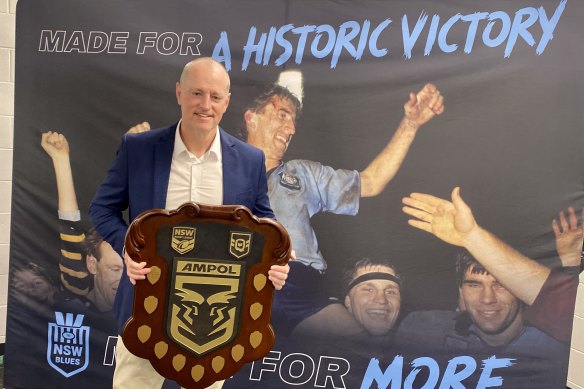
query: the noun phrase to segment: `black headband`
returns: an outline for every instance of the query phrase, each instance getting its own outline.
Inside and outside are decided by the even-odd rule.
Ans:
[[[382,280],[387,280],[395,282],[401,290],[401,283],[399,278],[393,275],[386,272],[371,272],[362,275],[356,278],[348,284],[346,295],[352,290],[353,286],[354,287],[358,284],[366,281],[379,279]]]

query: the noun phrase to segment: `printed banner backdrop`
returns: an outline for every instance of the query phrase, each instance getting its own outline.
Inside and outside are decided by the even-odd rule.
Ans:
[[[186,62],[207,55],[224,63],[231,76],[231,102],[220,126],[246,141],[246,131],[263,131],[257,146],[281,163],[269,172],[270,198],[276,217],[290,231],[297,256],[288,284],[274,302],[288,315],[273,318],[277,342],[267,357],[249,364],[225,383],[225,387],[416,388],[563,388],[566,382],[570,335],[582,243],[584,117],[582,20],[584,4],[575,0],[503,1],[304,1],[300,0],[126,1],[19,0],[17,14],[14,182],[5,383],[7,388],[103,388],[112,385],[117,331],[111,307],[122,269],[121,257],[91,232],[88,210],[92,197],[105,176],[123,136],[132,127],[147,120],[153,129],[176,123],[180,117],[174,87]],[[250,104],[274,82],[287,88],[293,95],[269,100],[269,108],[249,109]],[[463,261],[462,245],[485,269],[464,268],[458,278],[455,265]],[[346,283],[343,274],[366,257],[375,263],[363,267]],[[470,229],[481,230],[477,241],[464,234]]]

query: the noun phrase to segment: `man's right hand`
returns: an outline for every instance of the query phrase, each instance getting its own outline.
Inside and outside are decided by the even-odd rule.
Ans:
[[[141,262],[139,263],[132,260],[128,253],[124,251],[124,260],[126,267],[126,272],[132,284],[136,286],[136,281],[145,279],[147,274],[151,273],[151,268],[146,268],[146,262]]]
[[[54,159],[60,156],[63,157],[69,157],[69,146],[67,140],[64,135],[52,131],[48,131],[42,134],[41,143],[42,147],[52,159]]]
[[[462,199],[460,195],[460,187],[455,187],[452,192],[452,201],[448,201],[428,194],[412,193],[409,197],[405,197],[402,201],[405,205],[402,209],[404,213],[416,218],[410,219],[407,224],[433,234],[440,239],[448,243],[458,246],[465,246],[465,239],[472,231],[478,227],[470,208]]]

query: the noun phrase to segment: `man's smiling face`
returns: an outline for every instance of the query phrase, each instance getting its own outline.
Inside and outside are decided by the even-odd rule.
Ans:
[[[461,296],[465,307],[475,325],[480,331],[486,335],[497,336],[504,336],[508,335],[512,337],[523,324],[522,309],[520,301],[498,282],[494,277],[487,273],[473,273],[472,267],[466,270],[462,285],[459,290]]]
[[[181,129],[205,133],[212,131],[217,127],[228,106],[230,98],[229,87],[229,78],[223,69],[217,64],[203,62],[194,64],[184,73],[180,81],[176,85],[176,95],[178,103],[181,108],[181,119],[182,117]]]
[[[400,287],[396,282],[384,279],[372,279],[360,283],[354,286],[349,292],[345,299],[345,305],[348,310],[361,325],[372,335],[379,336],[388,334],[393,327],[398,317],[401,305],[401,300]],[[387,273],[396,276],[395,272],[392,268],[381,265],[371,265],[359,269],[355,275],[354,279],[368,273],[377,272]]]
[[[256,112],[247,111],[245,116],[248,134],[247,142],[262,150],[265,154],[268,160],[282,161],[283,157],[296,130],[296,108],[291,100],[275,95],[266,104],[263,108]]]

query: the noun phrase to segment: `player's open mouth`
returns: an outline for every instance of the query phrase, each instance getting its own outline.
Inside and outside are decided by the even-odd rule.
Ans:
[[[282,143],[281,144],[284,148],[287,147],[288,139],[282,135],[276,134],[275,138],[278,143]]]
[[[487,311],[477,311],[478,314],[483,317],[489,319],[496,317],[498,315],[499,311],[495,310],[489,310]]]
[[[388,310],[384,309],[369,309],[371,310],[367,310],[367,313],[370,317],[375,318],[385,318],[388,316],[389,312]]]

